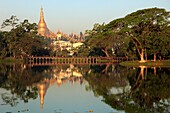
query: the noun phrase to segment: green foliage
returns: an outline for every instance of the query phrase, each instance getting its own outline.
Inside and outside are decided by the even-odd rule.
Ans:
[[[105,56],[109,57],[113,53],[109,54],[109,51],[113,49],[115,50],[113,51],[118,50],[123,43],[122,40],[122,36],[124,36],[120,33],[107,29],[105,28],[108,28],[104,25],[105,24],[101,25],[95,24],[95,28],[94,27],[91,31],[91,34],[89,34],[89,38],[90,37],[87,43],[93,51],[96,48],[102,49],[100,50],[105,53]],[[96,26],[97,25],[97,28]]]
[[[129,61],[121,62],[120,65],[125,66],[133,67],[134,65],[134,67],[139,66],[146,66],[155,67],[153,66],[162,67],[170,67],[170,60],[165,60],[161,61],[149,61],[142,63],[138,61]]]
[[[16,26],[17,24],[18,26],[18,22],[19,20],[16,16],[12,16],[8,19],[4,20],[3,25],[2,23],[1,28],[4,28],[8,26],[10,27],[11,26],[13,30]]]
[[[7,47],[6,41],[4,37],[4,34],[6,34],[0,31],[0,58],[4,58],[7,54],[6,48],[7,50],[6,46]]]
[[[86,32],[87,33],[89,37],[87,41],[88,42],[88,46],[94,51],[93,47],[94,48],[98,48],[106,54],[106,56],[110,56],[112,55],[108,53],[109,50],[113,50],[113,53],[117,56],[126,56],[132,59],[136,59],[139,58],[142,60],[144,60],[154,54],[159,54],[159,55],[164,57],[170,53],[170,49],[169,51],[170,45],[170,12],[168,12],[164,9],[154,8],[149,8],[147,9],[139,10],[130,14],[129,14],[123,18],[117,19],[110,22],[109,24],[105,25],[106,24],[98,25],[100,24],[95,24],[93,29]]]
[[[79,48],[77,56],[84,57],[88,57],[89,56],[89,52],[90,50],[87,46],[85,42],[80,48]]]
[[[19,58],[23,58],[24,56],[39,55],[40,55],[41,50],[48,51],[51,49],[45,49],[47,43],[43,37],[37,35],[37,30],[38,28],[36,23],[29,23],[29,21],[25,19],[23,22],[19,23],[18,22],[19,20],[15,17],[17,16],[11,16],[11,18],[4,21],[2,25],[2,28],[10,26],[13,28],[8,32],[1,32],[0,35],[0,48],[3,48],[1,49],[0,50],[0,54],[1,58],[8,57]],[[41,56],[45,54],[41,53]],[[46,54],[44,55],[48,55],[50,54]]]

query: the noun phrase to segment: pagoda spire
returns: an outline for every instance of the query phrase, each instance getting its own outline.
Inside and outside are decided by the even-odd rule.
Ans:
[[[44,20],[44,16],[43,7],[41,6],[40,16],[40,20]]]

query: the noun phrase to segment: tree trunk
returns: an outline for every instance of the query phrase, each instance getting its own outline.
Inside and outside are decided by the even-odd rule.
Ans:
[[[107,49],[103,49],[101,50],[105,53],[106,57],[110,57],[108,53]]]
[[[144,49],[142,49],[140,55],[140,62],[146,62],[144,58]]]
[[[157,53],[154,53],[154,61],[156,61],[156,57]]]
[[[146,62],[146,60],[144,58],[145,55],[144,54],[145,48],[140,49],[139,47],[143,45],[138,41],[138,40],[135,36],[132,40],[133,44],[134,43],[138,53],[140,57],[140,62]]]

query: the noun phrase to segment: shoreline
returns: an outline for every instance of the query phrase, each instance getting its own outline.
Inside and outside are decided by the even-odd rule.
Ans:
[[[132,67],[137,66],[142,66],[155,67],[170,67],[170,60],[161,60],[153,61],[149,60],[145,62],[140,62],[137,60],[135,61],[125,61],[120,63],[121,66],[128,66]]]
[[[0,59],[0,63],[20,63],[24,61],[21,59],[8,58],[3,58],[5,59]]]
[[[134,60],[136,61],[125,61],[118,63],[122,66],[136,67],[141,66],[156,67],[170,67],[170,60],[161,60],[153,61],[149,60],[145,62],[139,62],[139,60]],[[2,59],[0,59],[0,63],[24,63],[24,60],[22,59],[6,58]],[[101,63],[108,63],[108,60],[104,61],[101,61]],[[111,61],[110,61],[110,62],[114,63]]]

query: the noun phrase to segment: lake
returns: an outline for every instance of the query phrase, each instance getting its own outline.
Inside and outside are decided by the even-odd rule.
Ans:
[[[0,113],[140,113],[166,113],[170,112],[170,68],[150,67],[138,66],[140,67],[123,67],[119,65],[115,64],[84,65],[72,65],[74,64],[47,66],[33,66],[22,64],[2,64],[0,67]]]

